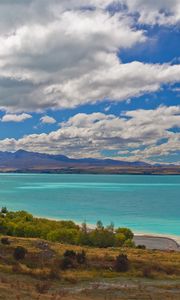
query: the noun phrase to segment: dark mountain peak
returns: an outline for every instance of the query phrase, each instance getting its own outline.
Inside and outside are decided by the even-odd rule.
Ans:
[[[15,152],[13,153],[16,154],[22,154],[31,153],[27,151],[22,149],[20,149]]]
[[[0,152],[0,168],[14,168],[20,170],[34,169],[38,168],[48,170],[48,169],[69,168],[77,169],[80,168],[86,169],[91,168],[101,168],[101,169],[109,167],[112,169],[112,167],[116,168],[117,167],[122,167],[126,168],[131,167],[145,167],[152,166],[144,162],[128,162],[112,159],[87,158],[70,158],[64,155],[60,154],[56,155],[52,154],[33,152],[27,151],[23,149],[20,149],[13,153],[11,152]]]

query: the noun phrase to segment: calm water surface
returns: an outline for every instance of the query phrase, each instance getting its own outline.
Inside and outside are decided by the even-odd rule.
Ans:
[[[180,236],[180,176],[154,176],[108,175],[70,175],[42,174],[0,174],[0,206],[7,206],[9,210],[27,210],[35,215],[62,219],[72,219],[78,222],[86,221],[87,223],[94,224],[100,219],[106,224],[112,222],[117,226],[127,226],[138,232],[149,232],[161,234],[168,234]]]

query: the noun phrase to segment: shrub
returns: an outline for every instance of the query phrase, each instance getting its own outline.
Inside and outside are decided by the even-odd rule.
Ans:
[[[141,249],[145,250],[146,248],[146,246],[144,245],[137,245],[136,249],[137,247],[137,249]]]
[[[75,267],[75,263],[73,259],[72,261],[72,259],[68,257],[64,257],[62,260],[61,264],[61,268],[64,270],[74,268]]]
[[[116,257],[115,266],[115,270],[118,272],[124,272],[128,271],[129,267],[129,261],[127,255],[121,254],[120,255]]]
[[[78,264],[85,264],[86,262],[86,254],[84,250],[82,250],[82,252],[76,254],[76,257]]]
[[[24,259],[27,252],[27,250],[23,247],[19,246],[15,248],[14,253],[13,255],[16,260],[20,260]]]
[[[64,257],[67,257],[71,259],[75,259],[76,257],[76,252],[72,250],[66,250],[64,253]]]
[[[2,237],[1,239],[1,243],[5,245],[9,245],[10,243],[9,239],[6,237]]]

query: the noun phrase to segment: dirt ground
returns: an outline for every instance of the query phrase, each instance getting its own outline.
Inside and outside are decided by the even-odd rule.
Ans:
[[[148,280],[138,279],[134,280],[121,278],[110,280],[95,282],[90,282],[74,284],[67,284],[63,285],[61,284],[41,281],[33,279],[28,276],[13,275],[9,276],[8,274],[0,274],[0,299],[5,300],[142,300],[179,300],[180,290],[180,281]]]

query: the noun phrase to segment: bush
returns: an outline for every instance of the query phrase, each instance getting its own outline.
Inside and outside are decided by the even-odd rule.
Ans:
[[[76,254],[77,263],[80,264],[85,264],[86,262],[86,254],[84,250],[82,250],[82,252]]]
[[[25,258],[27,251],[24,247],[19,246],[15,248],[14,253],[13,255],[16,260],[23,260]]]
[[[1,239],[1,243],[5,245],[9,245],[10,243],[9,239],[6,237],[2,237]]]
[[[127,255],[121,254],[120,255],[116,257],[115,266],[115,270],[118,272],[127,272],[129,268],[129,261]]]
[[[76,257],[76,252],[72,250],[66,250],[64,253],[64,257],[67,257],[71,259],[75,259]]]
[[[64,270],[69,269],[71,269],[75,267],[75,261],[69,257],[64,257],[62,260],[61,264],[61,268]]]
[[[141,249],[145,250],[146,248],[146,246],[144,245],[137,245],[136,249],[137,247],[137,249]]]

